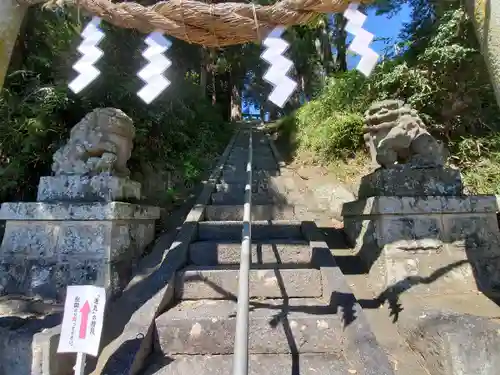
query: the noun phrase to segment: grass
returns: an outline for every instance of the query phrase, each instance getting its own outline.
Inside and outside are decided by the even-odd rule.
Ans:
[[[345,123],[338,127],[335,122],[325,122],[318,124],[315,128],[328,127],[328,131],[315,129],[311,131],[310,126],[298,127],[296,119],[291,115],[273,123],[267,124],[266,128],[269,133],[273,134],[278,146],[283,153],[286,162],[295,165],[320,165],[325,167],[328,173],[344,184],[355,186],[359,184],[361,177],[367,174],[372,170],[370,156],[359,141],[351,141],[352,149],[345,147],[339,152],[332,153],[324,152],[339,144],[339,139],[346,139],[341,137],[335,138],[335,134],[346,131]],[[466,193],[472,195],[500,195],[500,135],[494,133],[482,138],[464,138],[458,142],[449,145],[451,152],[448,164],[460,169]],[[346,132],[352,137],[358,137],[356,131]],[[357,122],[346,122],[352,125],[357,126]],[[332,133],[333,137],[324,136]],[[318,148],[313,145],[324,145]],[[326,142],[331,142],[330,146]]]

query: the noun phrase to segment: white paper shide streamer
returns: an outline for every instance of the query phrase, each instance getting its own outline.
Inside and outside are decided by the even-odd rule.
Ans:
[[[70,82],[69,87],[74,93],[79,93],[100,75],[100,71],[93,66],[104,54],[97,46],[104,37],[105,35],[99,28],[100,18],[94,17],[85,28],[81,34],[83,40],[77,49],[83,56],[73,65],[73,69],[79,73],[79,74],[74,80]]]
[[[344,16],[348,21],[346,25],[346,31],[355,36],[349,47],[349,50],[359,55],[362,58],[356,68],[358,70],[366,76],[370,76],[377,63],[379,56],[374,50],[370,48],[370,44],[375,36],[362,28],[367,16],[358,10],[359,4],[357,3],[351,3],[345,11]]]
[[[283,56],[284,52],[288,49],[289,44],[281,38],[281,36],[285,30],[283,27],[279,26],[272,31],[263,42],[263,45],[268,48],[262,53],[261,58],[270,64],[270,67],[262,78],[272,85],[273,85],[273,89],[268,99],[275,104],[282,108],[294,91],[297,85],[298,84],[287,76],[294,63]]]
[[[163,73],[171,66],[171,60],[170,60],[162,54],[169,49],[172,43],[159,32],[153,32],[146,38],[145,43],[149,46],[141,55],[150,62],[141,70],[137,74],[146,84],[137,94],[146,104],[150,104],[154,100],[170,85],[170,81],[163,76]]]

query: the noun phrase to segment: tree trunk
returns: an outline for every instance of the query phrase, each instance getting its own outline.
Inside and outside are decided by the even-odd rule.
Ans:
[[[201,60],[200,67],[200,87],[201,93],[204,97],[208,97],[210,92],[208,85],[210,85],[209,79],[212,73],[213,67],[212,57],[210,51],[203,47],[200,47],[200,62]]]
[[[269,109],[269,120],[270,122],[275,121],[278,119],[278,108],[274,104],[270,104]]]
[[[203,55],[204,53],[202,48],[202,58],[200,66],[200,86],[201,94],[204,98],[206,96],[207,90],[208,76],[209,72],[208,71],[206,62]]]
[[[233,81],[231,92],[231,110],[230,117],[231,121],[241,121],[242,117],[241,100],[241,96],[238,88],[236,84]]]
[[[334,45],[337,53],[336,56],[336,70],[343,72],[347,71],[347,33],[345,28],[347,21],[342,14],[335,14],[334,18],[335,22],[334,27]]]
[[[207,89],[208,73],[206,69],[206,66],[202,65],[200,71],[200,93],[203,97],[206,95]]]
[[[215,74],[215,88],[216,102],[221,110],[221,114],[224,120],[229,122],[231,113],[231,95],[230,74],[229,72],[225,72],[220,74]]]
[[[211,75],[212,80],[211,81],[211,97],[212,105],[215,105],[217,102],[217,82],[216,75],[214,70],[212,70]]]
[[[308,90],[307,89],[306,78],[302,73],[299,78],[300,89],[302,94],[302,100],[303,98],[304,102],[308,102],[308,93],[307,95]],[[305,103],[303,103],[298,104],[301,105]]]
[[[323,24],[320,30],[319,40],[318,40],[320,48],[320,55],[323,68],[326,76],[332,73],[334,69],[333,64],[332,48],[330,35],[329,28],[328,16],[325,16]]]
[[[11,57],[27,8],[18,4],[15,0],[2,0],[0,3],[0,89],[2,88],[9,65]]]

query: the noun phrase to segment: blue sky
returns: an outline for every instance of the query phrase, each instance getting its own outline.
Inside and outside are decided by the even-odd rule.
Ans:
[[[374,50],[380,54],[382,54],[384,49],[398,41],[398,36],[403,24],[410,21],[410,14],[411,10],[409,6],[404,5],[400,12],[391,18],[384,16],[376,16],[374,10],[367,12],[367,18],[364,24],[365,29],[375,35],[375,40],[371,45]],[[355,56],[351,56],[348,61],[348,68],[350,69],[354,68],[359,60],[359,57]],[[390,41],[376,40],[379,38],[390,38]]]
[[[403,24],[410,20],[410,13],[411,9],[407,6],[404,6],[399,13],[391,18],[384,16],[376,16],[374,10],[367,12],[367,18],[364,25],[365,29],[375,35],[375,40],[371,46],[377,53],[382,54],[387,47],[397,42],[399,33]],[[348,68],[351,69],[355,68],[359,60],[359,57],[350,55],[348,59]],[[242,109],[244,113],[248,113],[248,107],[244,104]],[[258,110],[252,108],[250,113],[254,114],[258,114]],[[376,40],[379,38],[389,38],[391,41],[380,40]]]

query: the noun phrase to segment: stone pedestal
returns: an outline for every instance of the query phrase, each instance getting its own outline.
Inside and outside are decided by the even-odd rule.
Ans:
[[[370,181],[371,186],[365,186],[364,191],[379,192],[379,196],[364,197],[356,201],[347,203],[343,206],[344,227],[348,237],[369,269],[369,284],[378,293],[391,289],[429,295],[471,292],[479,290],[489,293],[498,293],[500,289],[500,236],[496,214],[497,202],[495,196],[461,196],[461,181],[455,177],[457,172],[439,168],[433,171],[415,170],[413,176],[408,168],[401,168],[399,172],[395,170],[381,169],[375,172],[377,177],[369,176],[364,181]]]
[[[140,196],[140,185],[132,181],[105,176],[91,178],[81,177],[82,184],[77,183],[78,176],[60,176],[51,178],[44,177],[40,184],[38,197],[42,199],[53,200],[57,197],[67,202],[37,202],[3,203],[0,210],[0,220],[6,220],[5,232],[0,249],[0,294],[19,294],[61,302],[67,285],[84,284],[92,284],[106,287],[108,297],[112,297],[121,291],[129,282],[135,266],[147,245],[155,238],[155,221],[160,215],[159,208],[121,202],[110,202],[108,198],[118,198],[131,195]],[[103,202],[83,203],[98,195]],[[69,181],[68,185],[64,185],[63,180]]]
[[[380,168],[362,178],[358,194],[358,198],[364,198],[376,196],[461,196],[463,188],[459,171],[454,169],[444,167],[436,168],[416,168],[406,164],[392,166],[386,169]]]
[[[83,202],[100,202],[141,200],[141,183],[125,178],[116,177],[108,174],[101,174],[94,176],[62,175],[51,177],[42,177],[38,186],[37,201],[42,202],[56,202],[60,201]]]

